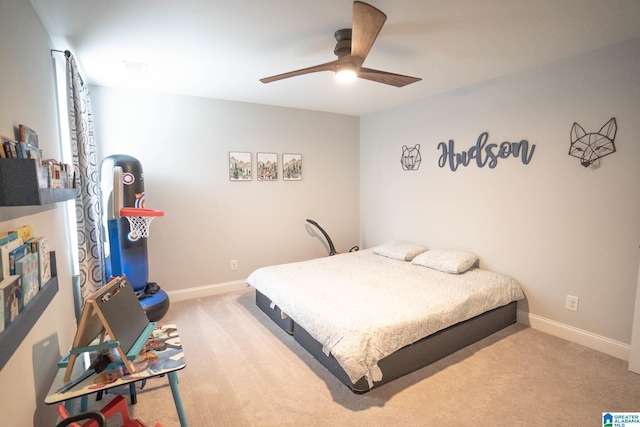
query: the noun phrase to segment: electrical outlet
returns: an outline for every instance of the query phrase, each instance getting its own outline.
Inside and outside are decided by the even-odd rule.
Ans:
[[[230,264],[231,266],[231,270],[233,271],[237,271],[239,267],[238,266],[238,260],[231,260]]]
[[[566,300],[566,309],[569,310],[573,311],[578,312],[579,302],[579,298],[575,296],[569,295],[567,295]]]

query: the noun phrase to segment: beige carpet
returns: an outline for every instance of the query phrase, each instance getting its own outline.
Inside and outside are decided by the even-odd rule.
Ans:
[[[162,323],[175,323],[180,331],[188,367],[179,372],[180,389],[190,427],[211,426],[462,426],[601,426],[602,411],[640,411],[640,375],[628,371],[626,362],[517,324],[503,330],[432,365],[362,395],[352,393],[254,305],[253,290],[174,303]],[[131,412],[150,426],[159,421],[166,427],[179,425],[167,378],[159,378],[147,382]]]

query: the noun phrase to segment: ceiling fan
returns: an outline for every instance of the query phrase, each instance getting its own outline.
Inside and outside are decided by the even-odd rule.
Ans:
[[[393,73],[366,68],[362,66],[371,48],[379,34],[386,20],[387,16],[382,12],[369,4],[354,0],[353,6],[352,29],[342,29],[335,32],[335,37],[337,42],[334,52],[339,59],[330,62],[277,75],[260,79],[264,84],[296,76],[323,71],[334,71],[338,78],[345,76],[356,77],[380,83],[401,87],[421,80],[422,79]]]

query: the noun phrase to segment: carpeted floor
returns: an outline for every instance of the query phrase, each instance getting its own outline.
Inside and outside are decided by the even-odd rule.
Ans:
[[[626,362],[526,327],[516,324],[425,368],[362,395],[356,395],[331,375],[320,364],[255,306],[253,290],[174,303],[162,322],[177,324],[188,366],[179,373],[180,389],[189,426],[443,426],[543,426],[556,425],[579,426],[602,426],[602,412],[640,411],[640,375],[628,371]],[[149,380],[139,395],[137,404],[131,407],[133,414],[149,425],[159,422],[168,427],[179,425],[167,378]]]

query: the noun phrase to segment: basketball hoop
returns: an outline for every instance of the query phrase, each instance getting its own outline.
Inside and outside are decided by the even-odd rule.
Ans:
[[[133,238],[146,238],[149,234],[150,223],[154,218],[164,216],[164,211],[142,208],[124,207],[120,209],[120,216],[127,218],[130,225],[130,230]]]

